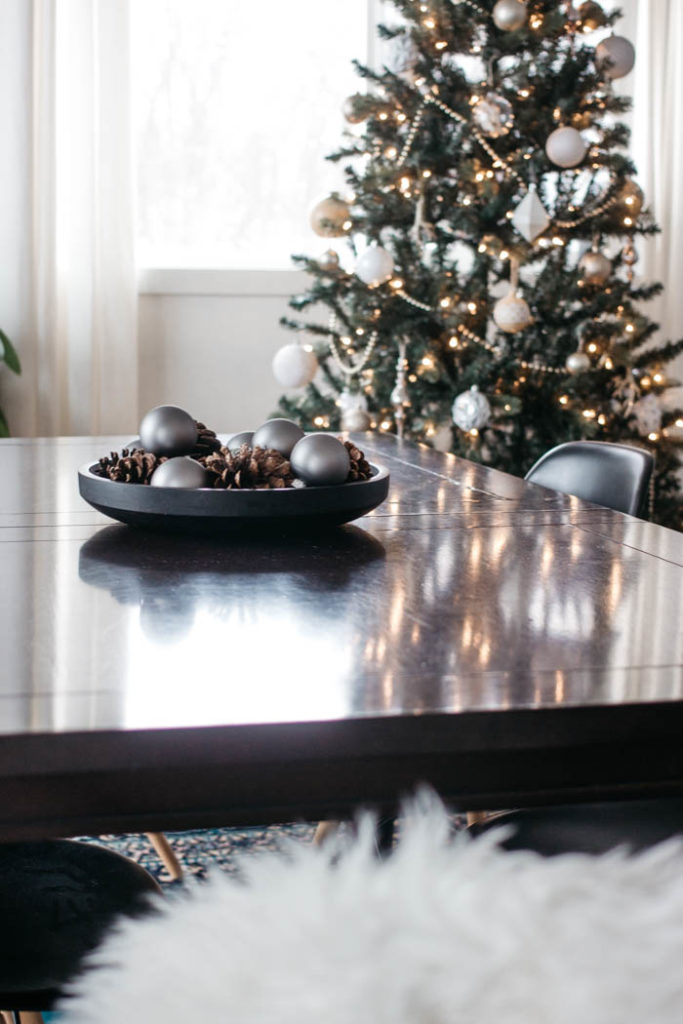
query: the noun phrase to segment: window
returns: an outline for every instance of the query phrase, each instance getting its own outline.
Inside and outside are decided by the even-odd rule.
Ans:
[[[259,0],[258,4],[229,0],[137,0],[132,6],[133,116],[137,142],[138,262],[147,267],[291,268],[291,253],[315,252],[325,244],[312,233],[307,219],[311,206],[326,193],[344,185],[341,167],[324,160],[325,155],[339,146],[344,122],[340,111],[344,98],[363,87],[350,64],[353,57],[366,60],[371,42],[369,0]]]

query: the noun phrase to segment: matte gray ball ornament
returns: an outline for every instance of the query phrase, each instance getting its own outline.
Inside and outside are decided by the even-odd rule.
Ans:
[[[140,426],[139,434],[142,447],[148,451],[160,456],[174,456],[186,454],[194,448],[198,438],[197,426],[192,416],[179,407],[165,405],[154,408],[145,415]]]
[[[242,431],[230,437],[227,443],[228,449],[232,452],[238,452],[241,447],[246,444],[250,447],[253,447],[253,442],[254,432],[248,431]]]
[[[201,464],[188,456],[178,456],[163,462],[154,472],[150,480],[150,485],[157,487],[190,488],[195,489],[207,486],[207,473]]]
[[[350,469],[350,457],[344,444],[331,434],[315,433],[304,436],[294,447],[290,456],[290,464],[294,474],[308,485],[315,486],[335,485],[344,483],[347,479]]]
[[[275,418],[267,421],[254,432],[252,443],[253,448],[259,447],[263,449],[274,449],[288,459],[292,450],[299,440],[304,437],[304,431],[293,421],[283,418]]]

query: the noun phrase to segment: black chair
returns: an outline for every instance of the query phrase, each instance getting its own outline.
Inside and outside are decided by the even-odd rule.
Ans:
[[[0,1007],[16,1015],[19,1011],[49,1011],[63,992],[65,984],[78,973],[85,956],[97,946],[112,923],[119,915],[136,916],[149,909],[150,896],[161,892],[156,882],[142,867],[122,856],[102,847],[71,840],[44,841],[0,844]]]
[[[544,454],[526,474],[525,479],[530,482],[635,516],[644,516],[647,508],[648,490],[654,466],[654,459],[650,453],[639,448],[614,443],[591,441],[579,441],[561,444]]]
[[[469,832],[476,836],[504,825],[512,825],[514,832],[500,844],[509,851],[530,850],[547,857],[568,853],[602,854],[619,846],[624,846],[635,852],[646,849],[675,836],[683,837],[683,798],[656,798],[658,799],[534,808],[502,813],[470,826]]]

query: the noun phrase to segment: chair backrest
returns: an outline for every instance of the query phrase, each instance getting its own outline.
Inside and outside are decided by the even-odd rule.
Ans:
[[[654,460],[651,454],[641,449],[613,443],[592,441],[579,441],[562,444],[545,453],[525,475],[526,480],[609,508],[636,516],[644,514],[647,502],[648,489],[654,466]]]

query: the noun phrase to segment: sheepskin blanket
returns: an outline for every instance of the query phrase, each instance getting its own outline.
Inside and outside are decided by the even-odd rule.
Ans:
[[[179,901],[160,902],[158,914],[120,925],[93,957],[92,964],[63,1008],[68,1024],[189,1024],[189,1020],[243,1024],[679,1024],[683,1021],[683,846],[674,840],[637,856],[622,850],[598,857],[568,855],[546,860],[527,852],[500,851],[495,833],[477,839],[451,834],[446,813],[433,797],[423,797],[410,807],[397,849],[383,861],[375,856],[372,822],[364,818],[356,841],[253,856],[244,863],[241,881],[216,875]]]

